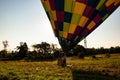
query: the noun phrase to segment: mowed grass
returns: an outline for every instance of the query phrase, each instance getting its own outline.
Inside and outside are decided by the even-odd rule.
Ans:
[[[111,54],[111,56],[110,58],[106,58],[105,55],[97,55],[97,58],[95,59],[90,58],[92,57],[85,57],[85,59],[80,59],[76,57],[73,57],[67,58],[67,67],[61,67],[57,65],[57,60],[55,61],[39,61],[29,62],[21,60],[22,61],[0,61],[0,80],[120,80],[120,54]]]

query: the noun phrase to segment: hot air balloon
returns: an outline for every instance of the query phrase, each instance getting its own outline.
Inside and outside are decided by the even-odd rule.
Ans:
[[[42,3],[48,17],[52,26],[53,31],[56,37],[57,37],[60,44],[64,52],[67,52],[75,46],[86,37],[100,25],[112,12],[118,8],[120,4],[120,0],[41,0]]]

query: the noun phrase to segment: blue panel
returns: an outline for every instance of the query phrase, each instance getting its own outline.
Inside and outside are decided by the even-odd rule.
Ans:
[[[70,23],[71,21],[72,13],[66,12],[64,14],[64,21]]]
[[[102,17],[106,15],[107,14],[107,10],[105,9],[103,10],[99,12],[101,13],[99,13]]]
[[[58,28],[58,30],[63,31],[63,22],[57,22]]]
[[[92,6],[92,7],[96,8],[96,7],[100,0],[88,0],[87,4],[90,6]]]
[[[64,11],[64,0],[55,0],[55,3],[56,11]]]

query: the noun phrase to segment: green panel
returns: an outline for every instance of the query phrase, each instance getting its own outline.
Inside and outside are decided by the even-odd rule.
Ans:
[[[100,10],[103,5],[104,5],[107,0],[100,0],[100,1],[97,6],[96,9],[99,10]]]
[[[62,31],[59,31],[59,37],[62,37],[63,33],[62,35]]]
[[[82,36],[79,40],[79,42],[83,40],[85,37]],[[79,37],[80,36],[75,36],[77,37],[73,40],[76,41],[77,41]]]
[[[110,14],[106,14],[102,19],[103,22],[109,15]]]
[[[48,12],[50,19],[50,20],[54,20],[53,19],[51,11],[48,11]]]
[[[72,12],[73,0],[65,0],[64,11],[68,12]]]
[[[79,14],[73,14],[72,17],[71,23],[74,24],[78,25],[79,23],[79,19],[80,21],[81,15]]]
[[[44,6],[45,11],[47,11],[46,7],[44,2],[42,2],[43,8]]]
[[[63,29],[63,31],[68,32],[69,30],[69,25],[71,24],[64,22]]]
[[[77,35],[74,40],[74,41],[78,41],[76,40],[80,37]]]
[[[71,9],[73,14],[75,3],[77,2],[74,0],[72,2],[72,8]]]

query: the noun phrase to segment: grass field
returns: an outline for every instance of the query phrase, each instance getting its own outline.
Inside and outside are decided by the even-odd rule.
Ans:
[[[105,55],[97,55],[97,58],[95,59],[90,58],[92,57],[85,57],[85,59],[80,59],[76,57],[73,57],[67,58],[67,67],[63,67],[57,66],[57,61],[42,61],[44,62],[39,61],[29,62],[21,60],[22,61],[0,61],[0,80],[120,80],[120,54],[111,54],[111,56],[110,58],[106,58]]]

